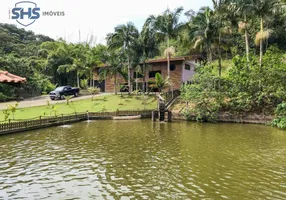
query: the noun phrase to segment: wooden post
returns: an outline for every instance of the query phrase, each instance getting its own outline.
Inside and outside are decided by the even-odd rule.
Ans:
[[[152,111],[152,121],[156,121],[157,117],[157,111]]]
[[[172,120],[172,112],[170,111],[168,111],[168,122],[171,122]]]
[[[86,115],[88,121],[89,119],[89,112],[87,110]]]
[[[42,125],[41,116],[39,117],[40,123],[40,125]]]
[[[160,122],[164,121],[165,115],[165,102],[164,98],[163,98],[159,95],[157,95],[158,99],[158,115],[159,121],[162,121]]]
[[[11,119],[7,120],[9,121],[9,130],[11,130]]]

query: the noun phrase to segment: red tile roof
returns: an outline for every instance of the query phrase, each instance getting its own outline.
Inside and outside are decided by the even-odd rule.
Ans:
[[[7,71],[4,71],[0,70],[0,81],[1,83],[5,82],[10,83],[22,83],[26,82],[26,78],[23,78],[19,76],[12,74]]]

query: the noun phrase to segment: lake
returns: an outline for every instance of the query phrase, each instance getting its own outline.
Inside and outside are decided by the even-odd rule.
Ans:
[[[286,199],[286,131],[280,130],[262,125],[238,124],[221,123],[217,124],[205,124],[190,122],[154,123],[149,119],[144,120],[126,121],[102,121],[82,122],[69,125],[8,135],[0,136],[0,199],[161,199],[200,199],[204,198],[219,199]]]

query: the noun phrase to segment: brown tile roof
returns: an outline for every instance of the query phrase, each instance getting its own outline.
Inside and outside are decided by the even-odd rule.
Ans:
[[[199,55],[192,55],[194,56],[184,57],[178,57],[170,58],[170,61],[180,61],[189,60],[193,60],[197,59],[201,60],[203,58]],[[147,63],[151,63],[149,64],[154,63],[167,62],[167,58],[160,58],[158,59],[150,59],[145,62]]]
[[[200,55],[191,55],[193,56],[178,57],[174,57],[169,60],[172,61],[177,61],[192,60],[196,60],[196,59],[200,60],[204,60],[204,58]],[[167,62],[167,58],[158,58],[154,59],[150,59],[145,62],[148,64],[156,63]],[[97,67],[94,68],[101,68],[110,67],[110,66],[106,64],[102,64],[104,65],[101,65]],[[144,63],[139,63],[142,64]]]
[[[26,82],[26,78],[23,78],[19,76],[12,74],[7,71],[4,71],[0,70],[0,81],[1,83],[5,82],[10,83],[22,83]]]

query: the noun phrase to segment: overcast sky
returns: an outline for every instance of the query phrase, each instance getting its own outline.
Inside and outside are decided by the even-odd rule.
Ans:
[[[211,6],[211,0],[165,0],[161,1],[155,0],[145,0],[141,1],[133,0],[77,0],[31,0],[37,4],[41,11],[65,11],[65,17],[45,17],[41,16],[35,23],[27,27],[24,27],[18,24],[15,20],[9,19],[9,8],[12,9],[17,2],[22,0],[1,0],[0,7],[0,23],[6,23],[15,24],[20,28],[24,28],[27,30],[31,30],[38,34],[44,34],[56,39],[61,37],[70,42],[79,42],[79,29],[81,33],[81,40],[85,41],[88,35],[93,34],[96,38],[96,43],[105,43],[105,37],[107,33],[113,32],[115,26],[119,24],[123,24],[129,21],[133,22],[138,29],[140,30],[147,17],[151,14],[157,15],[163,12],[168,7],[172,10],[180,6],[184,7],[185,11],[191,9],[196,11],[203,6]]]

